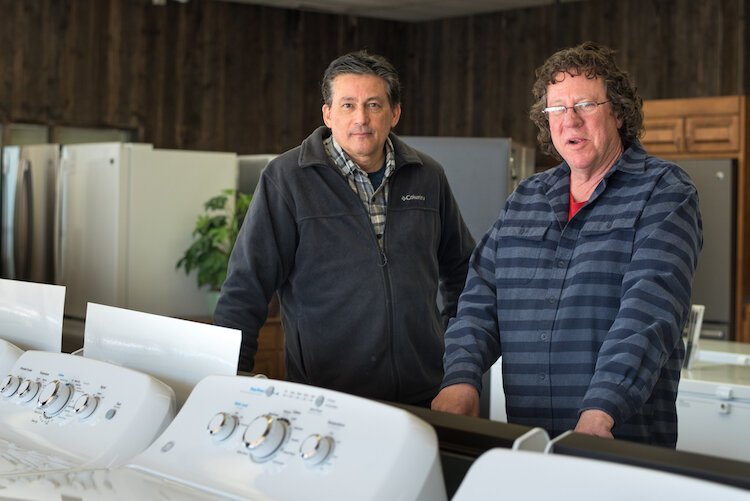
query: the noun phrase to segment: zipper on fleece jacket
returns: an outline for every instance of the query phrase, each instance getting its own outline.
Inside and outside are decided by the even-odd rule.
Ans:
[[[400,402],[401,391],[400,378],[397,364],[395,358],[395,335],[393,303],[393,297],[391,287],[390,273],[387,264],[387,257],[384,250],[381,253],[381,268],[385,284],[385,292],[386,310],[388,318],[388,331],[386,336],[388,344],[388,355],[390,360],[391,368],[394,379],[396,391],[395,400]]]
[[[400,401],[401,390],[400,379],[395,358],[395,342],[394,338],[395,334],[395,323],[393,307],[393,296],[391,288],[391,282],[388,267],[388,259],[385,251],[386,245],[386,235],[388,224],[388,214],[391,201],[389,197],[386,206],[386,223],[382,237],[382,248],[378,241],[376,233],[371,221],[369,212],[357,193],[352,190],[347,179],[340,170],[334,166],[330,166],[336,170],[340,177],[347,187],[350,194],[357,199],[367,219],[370,234],[373,242],[378,252],[379,260],[379,266],[381,269],[384,282],[385,298],[385,304],[388,321],[388,331],[386,336],[388,356],[390,360],[391,369],[396,391],[395,401]],[[396,171],[391,176],[388,182],[392,182],[398,172]]]

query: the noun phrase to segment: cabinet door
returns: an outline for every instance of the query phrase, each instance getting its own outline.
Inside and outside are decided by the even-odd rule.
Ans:
[[[284,363],[284,335],[280,320],[277,316],[276,318],[269,318],[259,332],[258,345],[253,372],[257,374],[263,374],[272,379],[284,379],[285,374]]]
[[[734,152],[739,150],[739,117],[735,115],[720,116],[687,117],[685,120],[686,138],[686,151],[691,152]]]
[[[684,129],[683,131],[684,118],[662,118],[646,119],[644,123],[645,127],[645,132],[641,140],[642,144],[648,153],[653,155],[669,153],[680,153],[684,148]]]

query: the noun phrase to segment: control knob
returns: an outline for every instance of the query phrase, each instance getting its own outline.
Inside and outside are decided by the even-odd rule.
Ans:
[[[7,375],[0,384],[0,395],[5,397],[9,397],[15,394],[20,385],[20,380],[18,377],[11,375]]]
[[[18,389],[17,395],[20,400],[24,403],[31,402],[36,396],[39,391],[40,385],[38,382],[29,379],[25,379],[20,385]]]
[[[237,420],[236,416],[223,412],[219,412],[211,418],[207,426],[208,433],[217,441],[222,441],[228,438],[234,431],[237,425]]]
[[[255,460],[261,462],[270,458],[281,446],[285,440],[288,432],[289,421],[283,418],[276,417],[269,414],[265,414],[257,417],[249,424],[243,435],[243,441],[251,456]]]
[[[75,413],[80,419],[84,419],[92,415],[98,404],[98,397],[88,394],[84,394],[79,397],[75,400],[73,408]]]
[[[67,404],[71,396],[71,387],[58,380],[54,380],[43,387],[40,393],[37,404],[38,408],[44,411],[45,417],[51,417],[61,412]]]
[[[309,465],[318,465],[328,458],[333,448],[334,442],[331,436],[322,436],[318,434],[314,434],[307,437],[302,443],[300,447],[300,455],[304,462]]]

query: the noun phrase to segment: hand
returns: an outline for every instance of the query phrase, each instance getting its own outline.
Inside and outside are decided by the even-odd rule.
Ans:
[[[578,422],[574,431],[580,433],[613,439],[613,434],[610,432],[614,425],[614,420],[610,415],[603,411],[596,409],[590,409],[581,413]]]
[[[433,400],[431,406],[432,410],[456,414],[478,417],[480,410],[480,399],[478,391],[474,386],[464,383],[449,386],[443,389]]]

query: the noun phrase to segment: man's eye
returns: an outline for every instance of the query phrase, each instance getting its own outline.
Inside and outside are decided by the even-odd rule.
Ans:
[[[582,103],[578,103],[574,106],[579,110],[584,111],[588,111],[592,110],[596,107],[596,103],[592,102],[580,102]]]

